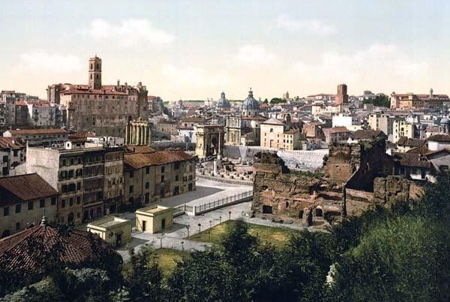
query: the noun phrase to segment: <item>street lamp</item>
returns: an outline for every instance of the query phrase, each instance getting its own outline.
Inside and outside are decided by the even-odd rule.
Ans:
[[[162,248],[162,243],[164,235],[164,232],[161,233],[160,242],[160,248]]]
[[[231,220],[231,211],[228,212],[229,216],[229,220]]]
[[[201,228],[201,223],[198,224],[199,232],[200,234]]]
[[[209,241],[211,241],[211,229],[212,221],[210,220],[209,222],[210,226],[209,231]]]
[[[189,233],[190,225],[188,225],[186,226],[187,232],[187,238],[189,238]]]

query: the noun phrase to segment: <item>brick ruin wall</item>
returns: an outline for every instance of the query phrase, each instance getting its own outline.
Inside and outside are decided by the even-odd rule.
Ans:
[[[421,198],[424,188],[419,184],[401,177],[391,176],[374,178],[373,183],[373,192],[349,188],[346,188],[344,195],[343,185],[338,183],[327,174],[323,177],[318,177],[311,174],[283,173],[279,165],[272,162],[267,164],[263,160],[254,165],[255,174],[254,181],[254,195],[252,210],[257,214],[271,214],[280,218],[301,219],[303,223],[308,224],[308,218],[313,221],[322,220],[327,214],[336,217],[341,216],[344,203],[347,215],[359,215],[365,210],[376,205],[389,206],[396,202],[401,202]],[[327,166],[331,163],[329,159],[323,171],[329,171],[334,169]],[[332,175],[339,175],[340,172],[333,171]]]

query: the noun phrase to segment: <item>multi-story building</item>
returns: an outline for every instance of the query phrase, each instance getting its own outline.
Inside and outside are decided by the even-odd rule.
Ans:
[[[63,105],[67,108],[67,126],[78,131],[89,131],[101,136],[125,136],[125,130],[127,123],[140,117],[147,120],[149,112],[148,107],[146,87],[139,82],[137,86],[121,85],[119,81],[114,85],[102,85],[102,60],[98,57],[94,57],[89,60],[89,80],[88,85],[56,84],[48,87],[48,96],[50,102],[59,103]]]
[[[125,200],[131,204],[146,204],[158,201],[162,198],[181,194],[195,190],[196,171],[195,166],[196,158],[180,150],[174,150],[172,151],[166,150],[164,151],[158,151],[139,153],[126,153],[124,157]]]
[[[325,137],[325,141],[328,145],[329,144],[340,142],[347,141],[351,134],[351,130],[350,132],[346,127],[334,127],[332,128],[324,128],[323,131]]]
[[[392,133],[388,133],[389,141],[396,143],[402,137],[410,138],[414,138],[414,125],[406,121],[406,119],[401,117],[394,117],[396,118],[392,118]]]
[[[296,150],[300,149],[301,145],[300,138],[300,133],[301,133],[299,129],[290,129],[284,133],[284,140],[283,138],[284,145],[284,149],[292,151],[292,150]]]
[[[277,119],[271,118],[260,124],[261,130],[261,135],[260,142],[262,148],[273,148],[280,149],[284,148],[284,141],[283,143],[284,138],[285,124]]]
[[[25,145],[20,144],[12,138],[4,137],[0,137],[0,154],[1,166],[0,177],[11,175],[14,168],[25,161]]]
[[[60,193],[60,206],[58,210],[58,221],[79,224],[102,216],[111,212],[116,211],[118,204],[122,201],[123,185],[122,171],[119,166],[123,156],[123,148],[87,147],[78,147],[68,140],[62,148],[47,148],[31,147],[27,148],[26,173],[37,173],[41,176],[54,188]]]
[[[0,233],[2,238],[31,226],[39,224],[44,214],[50,222],[56,221],[58,193],[55,189],[37,174],[28,174],[15,176],[11,176],[0,178]]]
[[[21,129],[19,130],[8,130],[3,133],[3,137],[9,137],[14,139],[14,140],[23,144],[27,144],[30,146],[47,146],[51,147],[53,145],[62,143],[68,139],[68,132],[62,129]]]
[[[397,109],[401,109],[424,108],[422,107],[431,108],[441,108],[445,102],[450,102],[448,95],[442,94],[434,94],[431,88],[429,94],[412,94],[414,93],[398,94],[393,92],[390,97],[390,108]]]

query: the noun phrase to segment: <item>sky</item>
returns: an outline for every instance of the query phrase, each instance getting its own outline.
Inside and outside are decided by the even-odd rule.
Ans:
[[[0,90],[14,90],[46,98],[46,86],[57,83],[88,84],[88,59],[96,55],[102,59],[102,72],[103,84],[126,83],[135,85],[139,82],[146,86],[150,95],[160,96],[164,101],[218,99],[223,91],[230,100],[245,100],[251,87],[255,97],[260,99],[280,97],[288,91],[291,97],[323,93],[336,93],[338,84],[346,83],[349,95],[361,95],[365,89],[377,93],[428,93],[431,87],[437,93],[450,94],[450,55],[450,1],[444,0],[417,1],[413,0],[348,0],[344,1],[326,0],[307,1],[301,0],[200,0],[196,1],[156,0],[54,0],[1,0],[0,8]]]

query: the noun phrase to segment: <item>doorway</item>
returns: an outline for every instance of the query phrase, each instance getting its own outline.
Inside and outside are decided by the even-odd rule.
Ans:
[[[146,223],[145,219],[142,223],[142,231],[145,232],[146,230]]]
[[[166,224],[166,220],[164,217],[161,222],[161,229],[164,230],[165,230]]]

